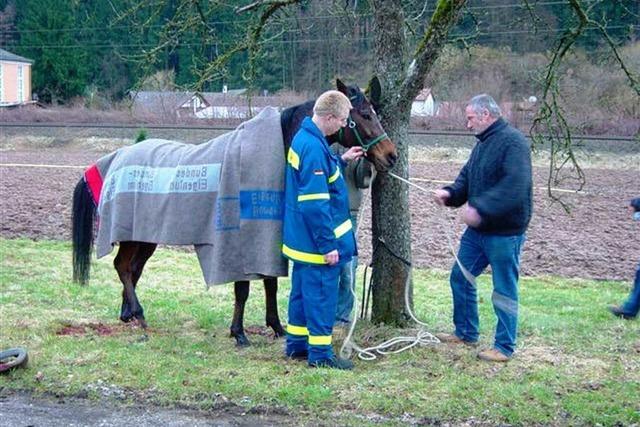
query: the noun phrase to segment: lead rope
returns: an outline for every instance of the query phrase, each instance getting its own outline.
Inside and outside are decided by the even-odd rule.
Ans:
[[[344,358],[350,358],[353,352],[356,351],[360,359],[369,361],[377,359],[377,355],[395,354],[409,349],[417,345],[421,346],[440,343],[439,339],[424,329],[429,326],[418,319],[413,312],[409,303],[409,290],[412,277],[412,269],[411,264],[405,261],[405,264],[409,267],[409,271],[405,285],[405,307],[411,318],[415,322],[420,325],[415,336],[398,336],[390,339],[378,345],[365,348],[358,346],[352,339],[357,321],[357,315],[354,315],[347,335],[340,349],[339,355]],[[463,273],[466,279],[475,286],[475,278],[460,262],[455,252],[452,242],[450,233],[446,233],[450,249]],[[367,205],[369,195],[370,197],[372,181],[365,192],[361,206],[361,210],[356,231],[357,236],[362,223],[363,212]],[[352,313],[358,313],[358,304],[357,297],[355,293],[355,274],[351,274],[350,290],[353,296],[354,302]],[[388,172],[389,175],[401,181],[414,186],[426,193],[430,193],[430,191],[422,187],[392,173]],[[363,288],[366,284],[367,283],[363,283]]]
[[[445,233],[448,242],[449,248],[464,276],[475,288],[476,286],[476,280],[474,276],[464,267],[458,258],[457,254],[454,247],[451,237],[451,233]],[[428,190],[406,179],[392,173],[393,172],[387,172],[390,176],[417,188],[425,193],[433,193],[433,191]],[[453,220],[450,218],[451,225],[450,230],[453,230],[454,228]]]

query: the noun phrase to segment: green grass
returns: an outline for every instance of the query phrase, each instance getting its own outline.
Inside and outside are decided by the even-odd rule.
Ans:
[[[195,254],[161,248],[150,261],[137,289],[150,329],[146,341],[141,330],[118,323],[121,288],[109,257],[94,263],[90,285],[82,287],[70,282],[70,247],[67,243],[20,240],[0,240],[0,348],[26,346],[30,356],[29,367],[0,377],[0,388],[125,401],[142,401],[207,409],[232,404],[289,412],[298,423],[312,425],[403,425],[412,423],[480,421],[493,424],[540,425],[627,425],[640,422],[640,354],[633,349],[638,337],[639,322],[615,319],[605,310],[606,304],[622,301],[630,284],[546,277],[521,279],[519,350],[515,359],[504,366],[477,361],[475,349],[438,346],[419,347],[370,362],[358,360],[353,372],[308,369],[304,363],[284,360],[283,342],[260,334],[251,334],[252,347],[238,350],[227,334],[233,307],[233,290],[230,285],[205,290]],[[451,330],[451,300],[446,271],[414,271],[416,316],[427,323],[431,332]],[[482,346],[490,346],[495,322],[491,304],[490,278],[480,277],[479,286]],[[247,305],[245,326],[264,325],[264,298],[261,283],[255,282]],[[408,332],[359,323],[355,339],[361,346],[364,333],[386,339]],[[285,321],[289,282],[281,279],[279,299],[280,314]],[[60,335],[64,327],[84,327],[84,334]],[[91,324],[111,327],[115,333],[102,336]]]

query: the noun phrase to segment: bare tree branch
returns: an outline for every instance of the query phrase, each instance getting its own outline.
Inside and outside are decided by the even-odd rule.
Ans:
[[[567,122],[561,105],[559,101],[560,93],[558,78],[560,65],[563,59],[583,32],[588,28],[596,27],[604,37],[635,92],[640,96],[640,86],[637,78],[628,68],[619,54],[616,44],[609,35],[605,26],[589,17],[588,13],[590,9],[585,9],[579,0],[569,0],[569,4],[574,12],[578,20],[577,25],[573,28],[568,29],[558,42],[547,67],[543,82],[543,96],[541,101],[542,105],[533,122],[530,132],[535,145],[543,145],[547,140],[550,144],[550,159],[547,192],[550,198],[558,202],[568,211],[570,207],[560,197],[551,192],[551,188],[563,178],[563,169],[568,166],[573,169],[573,177],[577,182],[578,190],[582,189],[586,183],[586,177],[575,156],[571,127]]]
[[[274,11],[282,7],[287,6],[291,4],[300,3],[301,0],[259,0],[255,2],[245,6],[236,8],[235,12],[238,14],[253,10],[259,8],[263,6],[267,6]]]
[[[410,104],[415,97],[422,88],[425,76],[429,74],[435,62],[435,60],[440,54],[444,45],[447,43],[450,30],[458,18],[460,12],[467,0],[438,0],[435,11],[432,16],[429,26],[417,48],[413,56],[414,59],[403,83],[400,88],[400,93],[395,99],[402,111],[410,111],[402,104]]]

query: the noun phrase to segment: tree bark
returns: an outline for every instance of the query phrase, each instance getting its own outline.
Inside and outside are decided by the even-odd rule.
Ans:
[[[405,19],[400,1],[392,0],[371,0],[374,10],[375,60],[374,72],[383,84],[382,102],[379,111],[382,124],[398,149],[398,160],[392,172],[404,178],[408,178],[408,131],[412,101],[422,88],[424,81],[447,41],[450,30],[457,21],[460,11],[467,0],[439,0],[426,32],[414,53],[409,58],[406,51],[407,42],[404,35]],[[409,210],[409,186],[385,174],[379,174],[372,188],[372,240],[373,249],[372,306],[372,322],[404,327],[409,319],[408,308],[405,303],[405,286],[410,286],[408,302],[412,306],[412,285],[409,280],[411,257],[411,228]]]
[[[408,317],[404,301],[404,288],[410,269],[402,260],[410,263],[411,257],[410,235],[411,231],[408,204],[408,190],[407,185],[385,174],[378,174],[372,189],[372,237],[373,257],[372,322],[399,326],[406,325]],[[408,173],[408,147],[407,132],[410,114],[410,109],[399,110],[393,94],[398,94],[406,72],[406,42],[403,29],[404,23],[404,16],[400,2],[385,0],[374,0],[374,40],[376,61],[374,67],[374,72],[383,84],[383,94],[379,113],[383,126],[397,147],[399,157],[393,171],[397,175],[406,177]]]

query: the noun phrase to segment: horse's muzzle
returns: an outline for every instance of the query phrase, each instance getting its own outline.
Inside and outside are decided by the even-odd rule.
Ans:
[[[395,146],[389,139],[383,141],[377,146],[372,151],[372,156],[369,156],[373,163],[377,171],[381,172],[385,172],[393,168],[398,158],[397,152]]]

